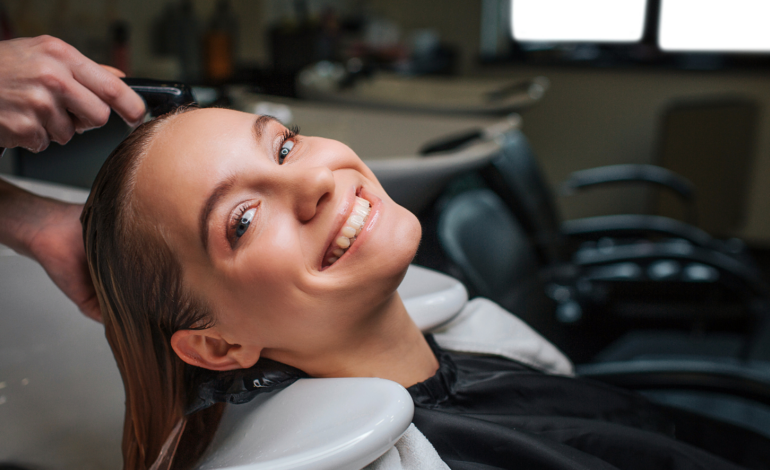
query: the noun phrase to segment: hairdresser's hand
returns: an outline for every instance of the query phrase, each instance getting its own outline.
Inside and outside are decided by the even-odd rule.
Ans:
[[[82,227],[79,218],[82,211],[82,205],[60,203],[56,202],[57,207],[52,207],[43,216],[44,221],[29,242],[29,248],[33,258],[40,263],[53,281],[78,307],[85,315],[97,321],[101,321],[101,315],[95,290],[88,269],[84,248]]]
[[[62,144],[67,143],[76,131],[80,133],[106,124],[112,107],[129,125],[137,125],[144,116],[145,106],[141,98],[120,79],[124,74],[116,69],[99,65],[84,56],[73,47],[58,39],[48,36],[0,41],[0,147],[23,147],[35,152],[43,151],[52,141]]]
[[[33,258],[40,263],[54,282],[78,307],[86,316],[101,322],[101,316],[94,288],[87,267],[81,227],[79,219],[83,206],[76,204],[70,204],[32,194],[0,178],[0,243],[8,246],[20,254]]]

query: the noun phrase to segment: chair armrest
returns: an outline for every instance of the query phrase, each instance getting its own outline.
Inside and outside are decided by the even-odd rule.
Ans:
[[[636,361],[611,362],[579,365],[576,374],[582,377],[600,381],[624,388],[636,390],[663,389],[685,389],[727,394],[756,401],[770,406],[770,372],[732,363],[691,360],[642,360]]]
[[[634,214],[599,216],[565,221],[562,225],[562,230],[568,237],[583,239],[595,239],[603,237],[624,237],[645,235],[653,233],[684,239],[698,246],[721,249],[720,243],[704,231],[693,226],[677,220],[661,216]]]
[[[596,186],[624,182],[644,182],[659,185],[670,189],[676,193],[684,200],[690,203],[694,198],[694,185],[687,179],[667,169],[658,166],[646,164],[621,164],[593,168],[574,172],[561,186],[561,193],[566,194],[571,194],[580,189]]]

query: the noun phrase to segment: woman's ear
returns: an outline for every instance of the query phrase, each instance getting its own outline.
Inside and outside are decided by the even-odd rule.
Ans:
[[[178,330],[171,336],[171,346],[180,359],[188,364],[207,369],[220,371],[250,368],[256,363],[260,356],[261,348],[251,347],[228,343],[215,329],[210,328],[203,330]]]

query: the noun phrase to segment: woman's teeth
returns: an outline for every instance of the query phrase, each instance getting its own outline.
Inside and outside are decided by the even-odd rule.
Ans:
[[[369,202],[363,198],[356,197],[353,211],[345,223],[338,236],[333,243],[335,247],[326,261],[330,265],[337,261],[347,250],[352,244],[360,233],[371,210]]]

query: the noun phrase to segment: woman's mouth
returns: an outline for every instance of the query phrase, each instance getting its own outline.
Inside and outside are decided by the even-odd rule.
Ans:
[[[353,244],[363,228],[371,211],[371,204],[366,200],[356,196],[352,211],[342,228],[333,241],[330,249],[324,259],[322,268],[328,267],[336,262]]]

